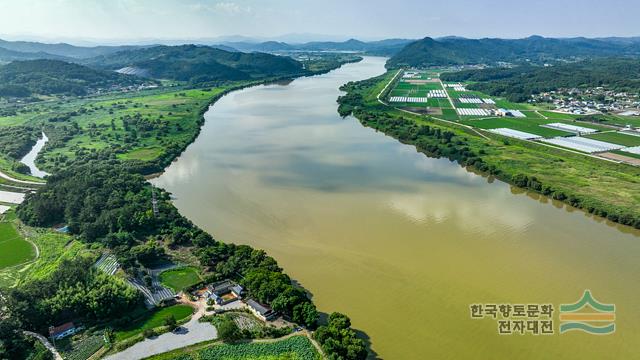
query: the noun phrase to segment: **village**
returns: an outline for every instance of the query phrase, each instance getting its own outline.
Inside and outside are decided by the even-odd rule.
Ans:
[[[562,88],[532,96],[530,103],[548,103],[553,105],[556,111],[572,114],[581,115],[590,115],[604,113],[609,113],[624,116],[640,116],[640,95],[631,93],[609,90],[605,87],[597,87],[595,88],[582,89],[576,88],[566,89]]]

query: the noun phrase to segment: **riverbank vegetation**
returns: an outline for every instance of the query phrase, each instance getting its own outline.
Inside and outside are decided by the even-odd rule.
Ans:
[[[376,129],[405,143],[415,145],[418,150],[430,156],[447,158],[464,166],[468,166],[512,184],[553,198],[618,223],[640,228],[640,213],[637,205],[640,201],[640,169],[628,165],[613,163],[528,142],[506,138],[486,132],[483,136],[472,130],[427,116],[421,116],[404,112],[378,102],[376,97],[393,75],[388,73],[382,76],[359,82],[346,84],[342,89],[348,93],[339,99],[339,111],[342,115],[353,114],[366,126]]]

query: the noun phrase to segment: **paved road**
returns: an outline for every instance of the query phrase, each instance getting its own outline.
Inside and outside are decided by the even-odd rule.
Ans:
[[[204,313],[205,309],[202,305],[189,322],[180,327],[185,330],[174,333],[166,333],[152,339],[147,339],[132,346],[119,353],[113,355],[106,358],[108,360],[135,360],[181,348],[205,341],[212,340],[217,338],[217,331],[215,327],[208,322],[202,323],[197,321]]]
[[[23,333],[28,336],[34,337],[38,339],[54,356],[55,360],[63,360],[62,356],[59,353],[55,348],[48,340],[47,338],[40,334],[28,331],[24,331]]]
[[[16,183],[32,185],[44,185],[44,183],[42,182],[27,181],[23,180],[16,179],[0,171],[0,177],[13,182]]]

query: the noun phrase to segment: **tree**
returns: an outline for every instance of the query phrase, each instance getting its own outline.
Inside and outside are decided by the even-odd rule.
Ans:
[[[315,327],[318,319],[318,313],[314,304],[309,301],[306,301],[295,306],[293,310],[293,321],[297,323],[302,324],[308,327],[313,328]]]
[[[219,338],[226,342],[231,343],[241,339],[242,335],[241,331],[235,322],[231,318],[224,317],[222,321],[216,326]]]
[[[175,316],[172,314],[166,317],[165,317],[163,321],[164,325],[168,327],[170,331],[173,331],[177,326],[177,322]]]
[[[346,315],[337,312],[330,314],[327,325],[320,326],[314,334],[314,338],[319,342],[329,359],[362,360],[367,357],[367,351],[366,346],[363,340],[359,338],[354,330],[350,328],[351,324],[350,320]]]

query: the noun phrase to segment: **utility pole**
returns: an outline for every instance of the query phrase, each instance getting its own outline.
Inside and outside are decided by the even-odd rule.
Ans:
[[[154,217],[157,217],[158,215],[157,199],[156,196],[155,187],[152,186],[152,206]]]

